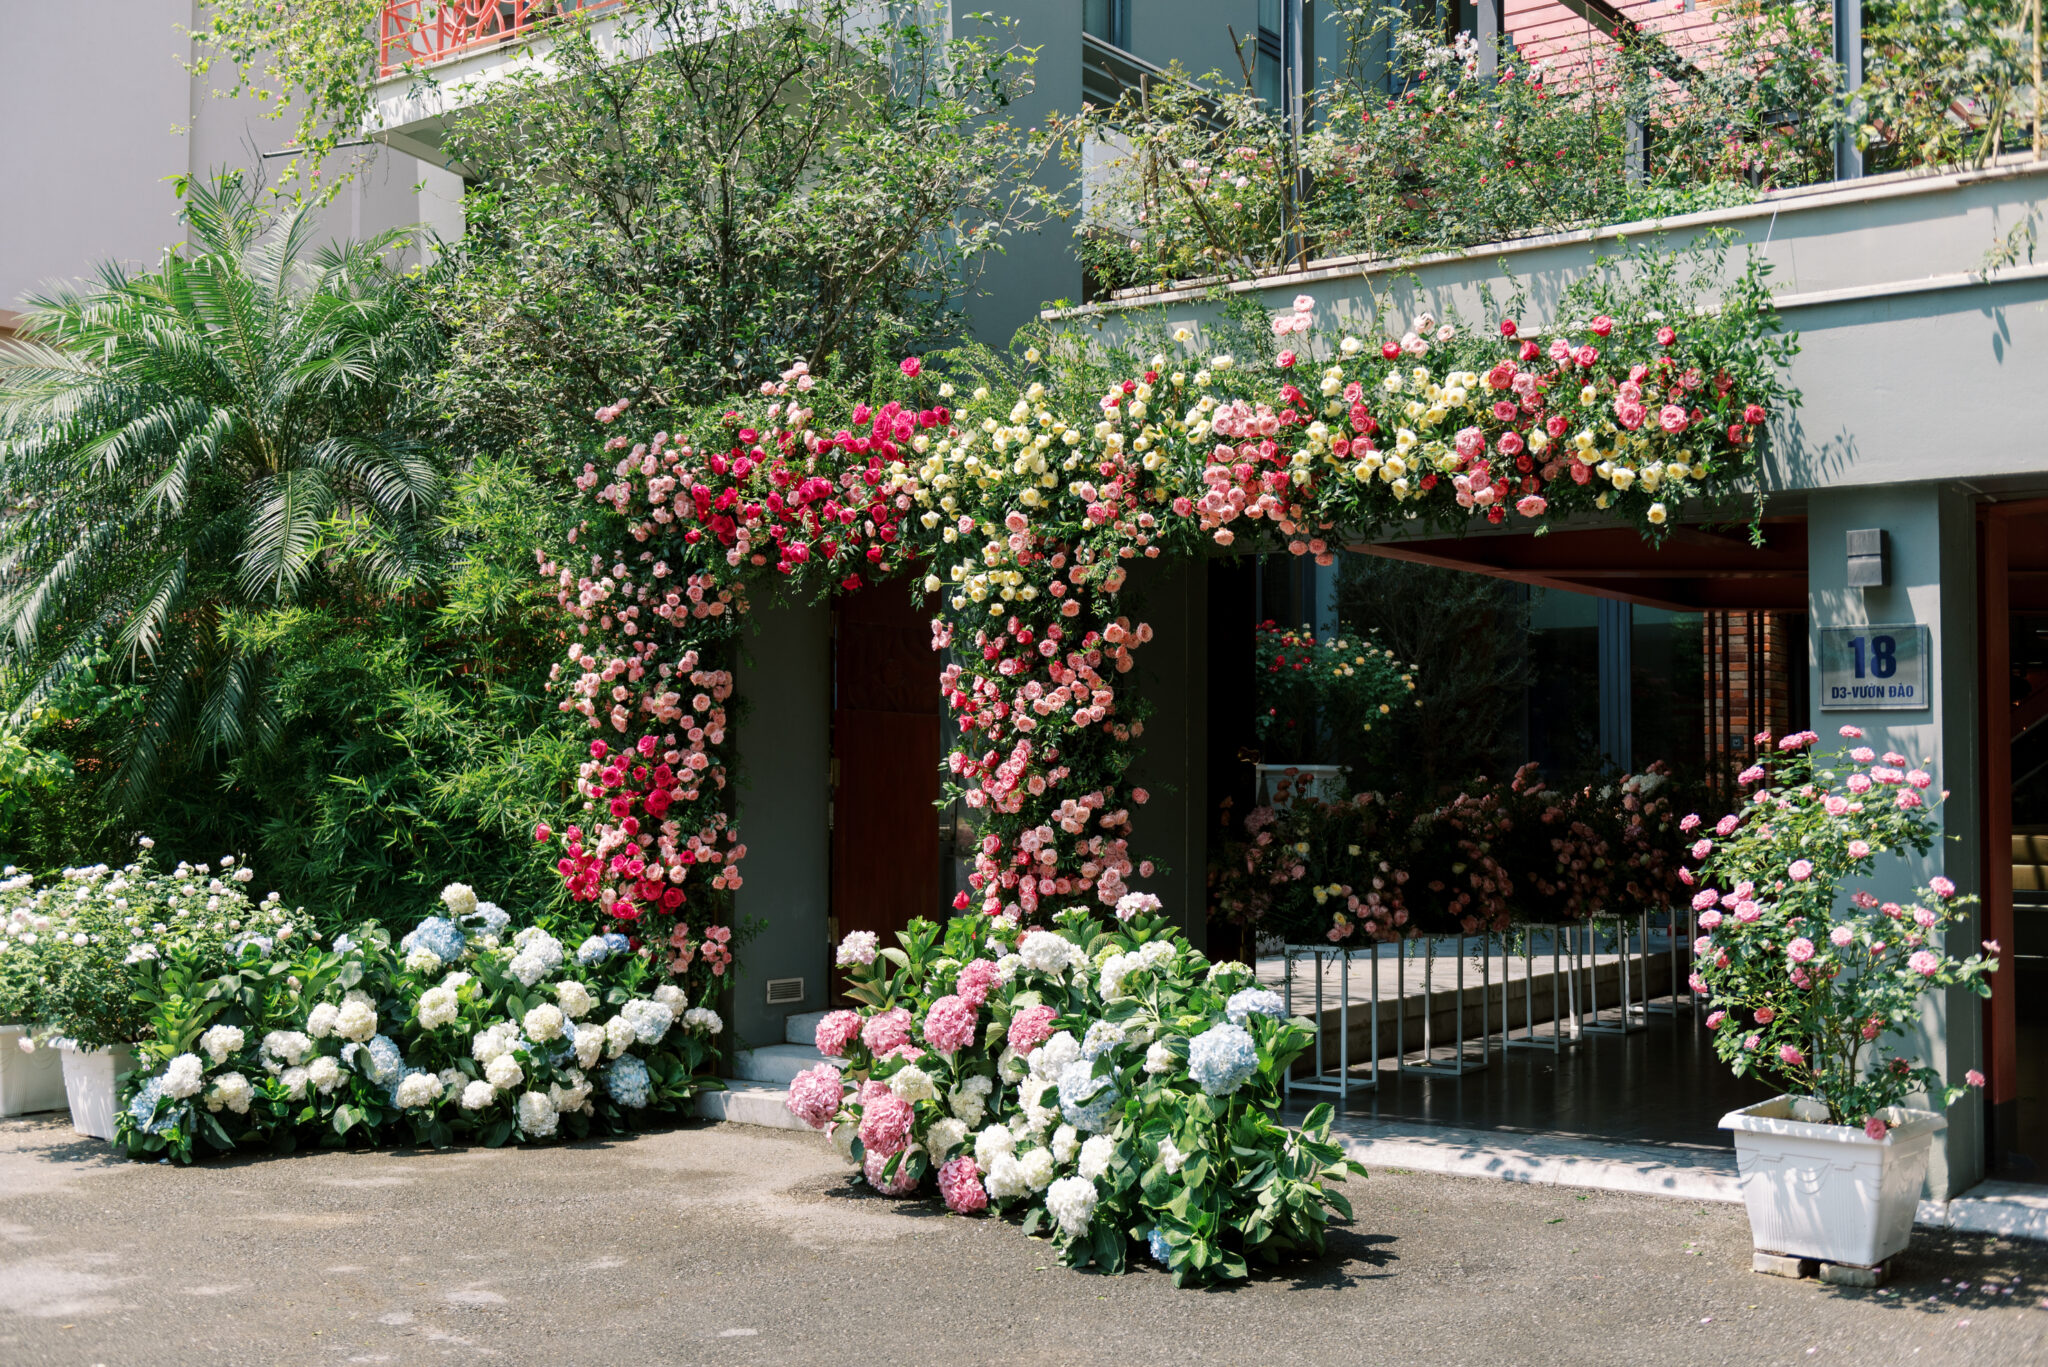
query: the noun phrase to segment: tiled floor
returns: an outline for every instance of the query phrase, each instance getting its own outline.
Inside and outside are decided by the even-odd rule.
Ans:
[[[1724,1113],[1776,1094],[1769,1085],[1735,1078],[1715,1056],[1689,1013],[1651,1016],[1647,1028],[1631,1035],[1588,1035],[1558,1054],[1546,1049],[1501,1050],[1496,1039],[1486,1069],[1457,1078],[1400,1072],[1391,1058],[1380,1060],[1378,1091],[1352,1092],[1346,1113],[1361,1122],[1417,1122],[1458,1128],[1598,1139],[1627,1143],[1727,1149],[1731,1140],[1717,1125]]]

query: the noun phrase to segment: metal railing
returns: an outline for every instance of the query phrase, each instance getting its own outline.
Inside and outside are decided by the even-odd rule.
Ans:
[[[624,0],[385,0],[378,22],[379,74],[387,77],[405,70],[431,65],[478,50],[517,43],[567,15],[616,7]]]

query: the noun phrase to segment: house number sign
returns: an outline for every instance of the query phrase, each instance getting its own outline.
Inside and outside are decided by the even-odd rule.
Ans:
[[[1911,623],[1821,628],[1819,635],[1819,660],[1821,672],[1821,707],[1825,710],[1921,710],[1932,704],[1928,683],[1929,627]]]

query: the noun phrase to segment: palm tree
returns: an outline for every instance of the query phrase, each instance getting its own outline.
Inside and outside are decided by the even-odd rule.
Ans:
[[[173,759],[275,739],[265,652],[236,641],[236,617],[347,589],[392,590],[418,577],[442,484],[433,449],[419,439],[419,404],[438,346],[411,281],[388,263],[411,239],[404,231],[315,249],[308,211],[266,214],[256,186],[235,172],[179,186],[189,243],[167,250],[152,274],[104,264],[91,284],[33,299],[22,336],[0,347],[0,702],[20,717],[77,670],[111,657],[141,686],[142,718],[119,755],[116,797],[127,807],[145,798]]]

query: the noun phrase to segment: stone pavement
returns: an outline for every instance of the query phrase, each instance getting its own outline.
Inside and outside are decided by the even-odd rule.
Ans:
[[[1071,1273],[1013,1227],[865,1194],[818,1137],[702,1123],[608,1142],[530,1150],[305,1154],[208,1163],[190,1170],[121,1161],[53,1119],[0,1122],[0,1362],[10,1367],[203,1363],[892,1364],[1475,1364],[2037,1364],[2048,1361],[2048,1248],[1945,1230],[1921,1230],[1887,1292],[1852,1291],[1753,1275],[1739,1206],[1380,1169],[1352,1188],[1360,1219],[1334,1233],[1328,1255],[1223,1291],[1182,1292],[1152,1269],[1115,1279]]]

